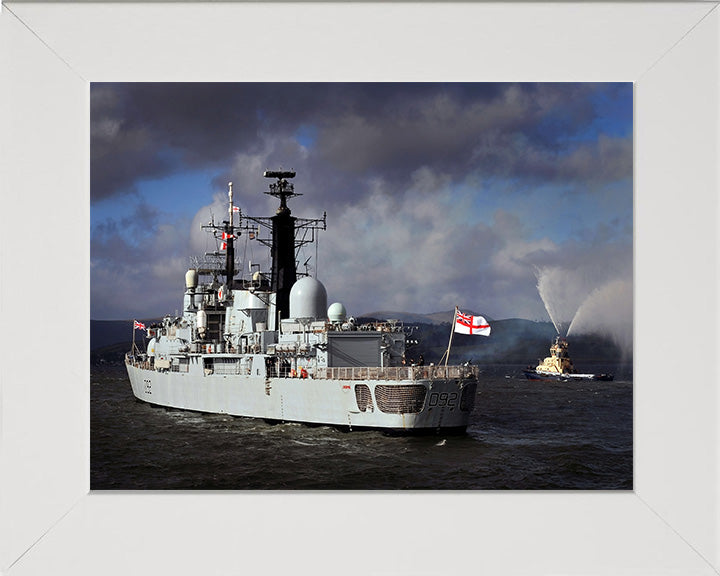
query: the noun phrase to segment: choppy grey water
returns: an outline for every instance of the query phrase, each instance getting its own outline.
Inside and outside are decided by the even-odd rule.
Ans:
[[[464,436],[390,436],[377,431],[344,432],[331,427],[296,424],[270,424],[259,420],[154,407],[134,399],[124,366],[91,370],[91,490],[179,489],[183,490],[292,489],[368,490],[372,489],[455,490],[541,489],[630,490],[633,486],[633,393],[631,365],[582,367],[598,372],[615,372],[615,382],[552,383],[527,381],[522,375],[521,367],[508,365],[484,367],[469,428]]]

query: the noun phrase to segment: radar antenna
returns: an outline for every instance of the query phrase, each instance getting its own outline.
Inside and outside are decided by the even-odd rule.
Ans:
[[[294,192],[294,188],[293,184],[289,183],[287,179],[296,177],[295,171],[276,171],[266,170],[263,175],[265,178],[276,178],[277,182],[269,185],[270,190],[264,193],[280,198],[280,206],[277,211],[278,214],[288,211],[286,200],[291,197],[302,195]]]

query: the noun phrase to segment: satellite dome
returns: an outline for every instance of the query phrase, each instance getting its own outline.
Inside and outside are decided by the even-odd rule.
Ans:
[[[298,319],[301,318],[324,319],[327,305],[327,295],[326,290],[322,283],[316,279],[311,277],[304,277],[295,282],[290,292],[289,303],[290,308],[289,313],[290,318]]]
[[[187,290],[193,290],[197,287],[198,283],[198,272],[194,269],[189,269],[186,273],[185,277],[186,285]]]
[[[337,323],[345,322],[347,313],[346,309],[342,303],[337,302],[330,305],[327,312],[328,319],[332,322]]]

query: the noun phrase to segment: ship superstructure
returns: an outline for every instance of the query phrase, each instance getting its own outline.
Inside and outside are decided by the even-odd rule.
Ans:
[[[409,366],[404,363],[409,333],[400,321],[389,321],[360,324],[348,315],[343,304],[336,302],[327,307],[327,290],[317,278],[297,272],[298,248],[316,240],[316,234],[326,229],[326,215],[314,220],[293,217],[286,200],[298,195],[289,181],[295,172],[269,170],[263,175],[274,180],[267,193],[281,199],[275,216],[264,218],[243,215],[233,203],[232,183],[228,191],[228,219],[219,224],[212,222],[204,228],[222,242],[220,252],[197,257],[186,274],[182,316],[167,316],[160,322],[147,327],[147,350],[141,353],[136,346],[126,356],[126,365],[135,397],[161,406],[266,419],[331,425],[349,428],[377,428],[406,431],[465,431],[474,405],[478,373],[474,366]],[[270,248],[271,270],[263,271],[254,265],[236,279],[235,241],[243,235]]]

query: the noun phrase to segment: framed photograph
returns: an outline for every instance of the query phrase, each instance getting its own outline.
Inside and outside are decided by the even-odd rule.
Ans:
[[[91,83],[91,119],[91,490],[171,489],[400,490],[632,490],[633,186],[633,83],[330,82],[174,83]]]
[[[715,574],[720,570],[718,446],[717,336],[718,94],[720,16],[715,3],[450,4],[238,3],[165,4],[8,2],[0,14],[2,149],[0,163],[3,205],[0,274],[3,327],[0,546],[0,571],[11,575],[55,573],[258,573],[456,574],[466,570],[503,574]],[[434,490],[393,492],[106,492],[90,490],[89,362],[90,278],[90,83],[129,82],[528,82],[633,83],[634,253],[633,490],[625,492],[515,492]]]

